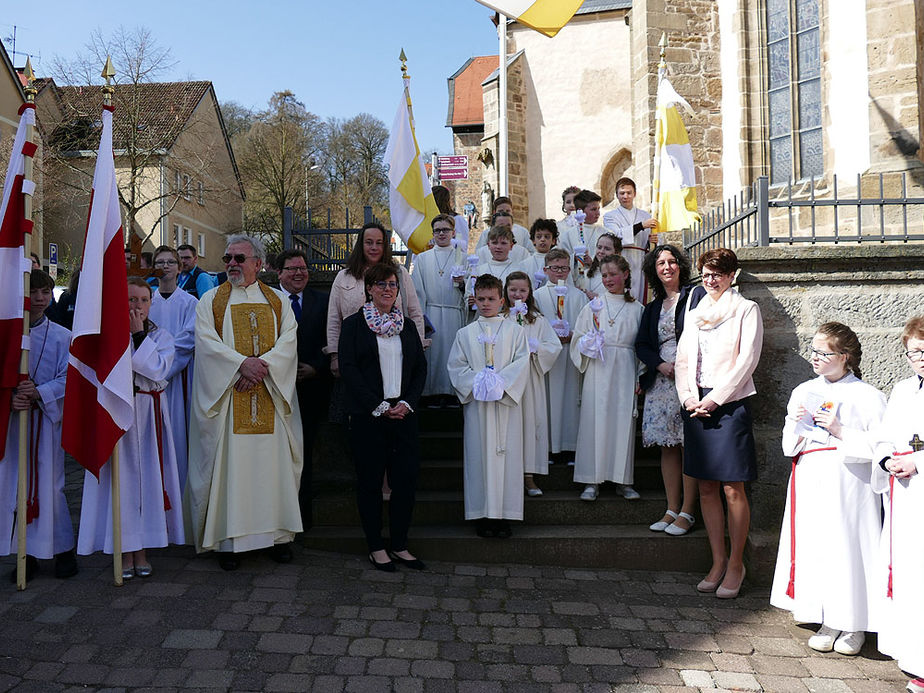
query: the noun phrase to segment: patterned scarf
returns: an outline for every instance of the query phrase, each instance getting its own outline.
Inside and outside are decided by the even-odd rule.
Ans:
[[[394,305],[389,313],[383,314],[376,308],[374,304],[370,301],[363,305],[363,315],[370,330],[379,336],[386,338],[397,336],[401,333],[404,323],[404,317],[400,310]]]

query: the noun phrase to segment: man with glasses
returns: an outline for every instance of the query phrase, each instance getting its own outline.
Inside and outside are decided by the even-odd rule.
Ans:
[[[227,268],[228,281],[203,296],[197,305],[195,350],[198,358],[194,374],[187,491],[191,515],[190,529],[198,551],[217,551],[222,569],[237,570],[241,553],[266,548],[273,560],[283,563],[292,561],[291,541],[302,528],[297,496],[303,460],[303,441],[301,419],[296,398],[297,349],[297,322],[288,297],[256,280],[266,258],[261,240],[244,235],[230,235],[223,260]]]
[[[434,247],[414,258],[414,269],[411,276],[423,313],[432,325],[434,330],[427,353],[427,377],[423,392],[424,397],[431,398],[429,404],[437,406],[458,406],[458,401],[454,395],[446,366],[449,354],[457,331],[463,326],[466,313],[464,307],[465,271],[466,255],[461,249],[453,247],[452,241],[455,235],[455,220],[450,214],[439,214],[431,220]]]
[[[173,336],[175,345],[175,356],[167,378],[168,384],[165,393],[171,421],[174,427],[173,436],[175,446],[180,488],[184,488],[187,476],[188,453],[187,448],[192,381],[195,332],[195,321],[197,301],[191,294],[178,288],[179,260],[177,251],[167,246],[159,246],[153,254],[153,267],[162,272],[158,285],[152,296],[149,318],[158,328],[166,330]]]
[[[299,490],[299,503],[303,527],[307,531],[312,525],[312,448],[320,422],[326,418],[330,382],[329,357],[322,351],[326,344],[326,324],[329,298],[327,294],[312,289],[307,286],[310,277],[305,253],[300,250],[290,249],[279,254],[276,259],[276,267],[282,292],[288,297],[297,321],[297,357],[296,390],[299,403],[304,441],[304,462]]]
[[[205,293],[217,285],[217,280],[210,274],[197,265],[198,257],[196,249],[190,244],[181,244],[177,249],[180,265],[180,273],[178,277],[178,286],[197,298],[201,298]]]

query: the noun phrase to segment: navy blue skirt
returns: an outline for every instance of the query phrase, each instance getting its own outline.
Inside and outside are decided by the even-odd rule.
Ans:
[[[754,481],[757,477],[756,449],[748,397],[719,406],[708,418],[692,417],[686,410],[682,411],[684,434],[684,473],[697,479],[727,482]],[[700,398],[705,397],[712,389],[700,388]]]

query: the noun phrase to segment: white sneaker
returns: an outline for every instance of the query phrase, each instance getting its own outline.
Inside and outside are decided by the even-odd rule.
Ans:
[[[596,501],[598,494],[598,488],[596,484],[588,484],[580,495],[580,499],[586,501]]]
[[[910,693],[924,693],[924,679],[920,678],[910,679],[905,689]]]
[[[840,631],[832,629],[824,625],[822,625],[815,635],[811,636],[808,640],[809,647],[820,652],[829,652],[833,650],[835,642],[840,634]]]
[[[836,640],[833,647],[834,651],[842,655],[853,656],[859,654],[865,641],[865,632],[843,632]]]
[[[621,495],[627,500],[636,500],[640,498],[640,494],[630,485],[618,485]]]

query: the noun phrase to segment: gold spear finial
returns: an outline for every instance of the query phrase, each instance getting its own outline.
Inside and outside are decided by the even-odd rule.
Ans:
[[[27,103],[34,103],[35,98],[37,91],[34,85],[35,75],[32,67],[30,58],[28,56],[23,73],[26,79],[26,84],[24,90],[26,97]]]
[[[401,70],[403,79],[408,77],[406,63],[407,57],[402,47],[399,57],[400,62],[401,60]]]
[[[663,32],[659,42],[659,66],[658,64],[659,73],[662,73],[666,72],[666,62],[665,55],[667,43],[666,34],[667,33]]]
[[[102,88],[104,103],[107,106],[111,105],[111,97],[114,92],[114,88],[111,82],[116,73],[112,64],[111,56],[107,55],[106,62],[102,71],[101,75],[105,80],[105,84]]]

